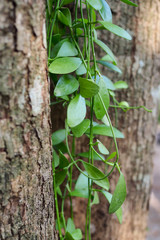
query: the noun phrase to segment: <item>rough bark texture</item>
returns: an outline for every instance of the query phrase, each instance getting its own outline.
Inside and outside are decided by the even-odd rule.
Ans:
[[[1,41],[0,50],[0,63],[1,67],[0,74],[1,81],[0,96],[1,111],[0,114],[0,150],[1,154],[0,169],[0,239],[3,240],[30,240],[51,240],[55,239],[54,228],[54,210],[51,159],[52,157],[51,153],[50,130],[51,126],[50,121],[49,96],[49,84],[47,80],[45,39],[45,1],[41,0],[39,1],[7,0],[5,1],[0,1],[0,23],[1,21],[0,34]]]
[[[151,183],[152,163],[153,148],[157,119],[157,109],[156,100],[158,92],[160,61],[160,1],[146,0],[148,1],[138,1],[138,8],[131,7],[117,1],[109,1],[113,11],[114,22],[130,32],[134,39],[130,42],[112,35],[101,34],[99,37],[111,47],[118,58],[119,65],[123,72],[121,76],[110,74],[106,69],[104,72],[115,81],[119,80],[123,80],[127,81],[130,88],[119,95],[119,100],[126,100],[133,106],[144,105],[153,110],[152,114],[148,113],[143,110],[132,110],[124,114],[119,111],[119,127],[125,135],[125,140],[119,141],[120,157],[120,162],[126,179],[128,195],[123,208],[124,215],[122,225],[120,225],[114,215],[107,215],[108,209],[105,199],[101,198],[101,204],[93,213],[93,223],[94,228],[93,239],[98,240],[120,240],[144,240],[147,232],[147,221]],[[112,193],[117,179],[115,175],[111,189]]]
[[[118,0],[112,1],[108,1],[112,9],[114,23],[129,31],[133,37],[133,41],[128,41],[109,33],[105,31],[99,34],[98,38],[105,42],[113,51],[117,57],[119,67],[123,72],[122,76],[110,73],[107,69],[103,69],[103,73],[115,82],[116,80],[124,80],[128,82],[129,88],[118,95],[119,101],[125,100],[129,102],[131,106],[135,106],[144,105],[154,111],[151,114],[142,110],[131,110],[126,113],[119,111],[119,115],[118,128],[125,134],[125,139],[118,141],[120,153],[120,163],[127,182],[127,198],[123,207],[123,223],[120,225],[115,215],[108,215],[108,205],[106,199],[101,195],[100,205],[92,206],[92,223],[91,228],[93,240],[144,240],[147,232],[147,221],[151,183],[152,163],[153,146],[155,137],[157,118],[157,99],[160,87],[159,75],[160,67],[160,0],[135,1],[139,4],[138,8],[126,5]],[[85,221],[84,217],[86,200],[77,197],[73,202],[75,220],[77,227],[84,229]],[[77,140],[76,147],[78,151],[85,151],[88,143],[84,138],[84,142]],[[113,174],[111,181],[111,192],[113,193],[118,176]],[[62,109],[58,117],[57,113],[54,121],[59,125],[62,119]],[[108,146],[108,139],[101,137],[102,142]],[[98,49],[97,53],[101,57],[106,54]],[[69,209],[69,202],[67,206]]]

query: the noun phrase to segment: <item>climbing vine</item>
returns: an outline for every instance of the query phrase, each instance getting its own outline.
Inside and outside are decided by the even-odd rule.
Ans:
[[[116,98],[116,90],[128,88],[127,82],[122,81],[112,82],[108,77],[101,74],[100,66],[104,66],[109,70],[121,73],[116,58],[110,48],[98,38],[98,32],[105,29],[127,40],[131,40],[131,36],[127,31],[112,23],[112,15],[110,7],[105,0],[48,0],[46,12],[47,20],[48,65],[51,80],[55,86],[54,92],[55,100],[50,104],[62,104],[67,110],[67,117],[64,121],[65,129],[60,129],[52,134],[53,152],[53,177],[55,198],[56,216],[56,224],[60,239],[73,239],[78,240],[82,239],[82,231],[75,228],[74,221],[74,216],[72,204],[72,197],[80,197],[88,199],[86,215],[85,233],[84,236],[85,240],[91,239],[91,207],[95,204],[99,204],[99,194],[103,194],[109,203],[109,214],[115,213],[120,223],[122,222],[122,205],[126,197],[126,185],[124,177],[119,164],[119,153],[118,149],[117,138],[124,138],[123,133],[118,130],[117,126],[113,126],[108,112],[110,107],[114,109],[117,123],[117,109],[119,108],[125,112],[131,109],[136,109],[143,108],[148,111],[144,106],[132,107],[125,101],[119,102]],[[77,153],[76,148],[76,138],[81,138],[84,134],[88,139],[88,152]],[[108,178],[115,169],[119,172],[119,179],[113,193],[109,193],[110,184]],[[110,147],[104,146],[102,142],[98,139],[99,135],[108,137],[113,139],[115,150],[112,152]],[[67,198],[70,200],[70,217],[68,220],[64,215],[64,205]],[[105,167],[105,173],[95,166],[95,161],[102,161]],[[100,59],[96,59],[96,49],[103,49],[105,56]],[[71,3],[74,4],[74,19],[67,5]],[[119,0],[122,2],[136,7],[137,5],[128,0]],[[75,170],[79,172],[77,179],[73,178]],[[61,199],[61,206],[58,205],[58,199]],[[64,187],[61,188],[62,182]]]

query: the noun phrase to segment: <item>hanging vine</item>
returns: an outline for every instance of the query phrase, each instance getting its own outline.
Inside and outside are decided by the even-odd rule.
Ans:
[[[119,102],[116,98],[116,91],[120,89],[125,89],[129,86],[123,81],[112,82],[108,77],[101,74],[99,66],[105,66],[107,69],[121,73],[116,58],[111,50],[105,43],[98,39],[98,31],[105,30],[109,31],[127,40],[131,40],[131,36],[127,31],[112,23],[112,14],[109,6],[105,0],[86,0],[82,1],[74,0],[48,0],[46,13],[47,19],[48,66],[50,77],[55,86],[54,93],[56,101],[50,104],[62,103],[67,109],[67,119],[64,119],[65,129],[61,129],[54,132],[52,136],[53,146],[53,176],[55,199],[56,215],[57,227],[60,239],[73,239],[78,240],[82,239],[82,233],[80,229],[76,229],[74,223],[74,216],[72,204],[72,197],[82,197],[88,199],[86,215],[85,234],[85,240],[91,239],[91,207],[95,204],[99,203],[99,194],[103,194],[109,203],[109,214],[115,213],[120,223],[122,222],[122,205],[126,197],[126,185],[125,180],[119,165],[119,153],[118,149],[117,138],[124,138],[124,135],[117,128],[113,126],[108,112],[110,108],[114,108],[117,122],[117,109],[119,108],[125,112],[131,109],[136,109],[143,108],[148,111],[144,106],[132,107],[125,101]],[[76,149],[76,138],[80,138],[85,134],[88,138],[88,151],[77,154]],[[112,195],[109,191],[110,185],[108,178],[116,168],[119,173],[119,179]],[[99,134],[113,139],[115,151],[110,152],[109,145],[107,148],[98,138]],[[70,198],[70,217],[67,221],[64,215],[64,206],[66,198]],[[105,56],[101,59],[97,59],[96,56],[95,46],[103,49]],[[94,165],[97,160],[102,161],[106,169],[105,174]],[[75,16],[72,20],[70,9],[66,6],[74,1],[75,12]],[[78,169],[79,175],[73,185],[73,173],[74,169]],[[121,0],[122,2],[136,7],[137,5],[128,0]],[[61,210],[59,209],[58,198],[61,198]],[[71,150],[68,138],[72,139],[72,143]],[[65,181],[65,186],[62,191],[60,187]],[[86,118],[88,111],[90,114],[90,118]],[[84,11],[88,17],[85,18]],[[101,20],[97,17],[98,14],[101,18]],[[88,161],[83,160],[84,158]]]

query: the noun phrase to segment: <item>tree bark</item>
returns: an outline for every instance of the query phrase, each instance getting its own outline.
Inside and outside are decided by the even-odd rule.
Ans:
[[[123,223],[120,225],[114,215],[107,215],[108,207],[104,198],[101,199],[101,205],[96,207],[93,213],[93,222],[94,226],[93,239],[98,240],[129,240],[144,240],[147,232],[147,222],[151,184],[152,164],[152,160],[157,120],[157,97],[159,93],[159,88],[160,50],[160,1],[146,0],[148,1],[138,1],[138,8],[131,7],[117,1],[109,1],[111,7],[113,12],[114,20],[115,24],[119,25],[130,32],[134,39],[130,42],[110,34],[102,33],[99,38],[108,44],[118,58],[118,63],[123,73],[121,76],[110,74],[105,68],[104,72],[109,77],[115,81],[120,80],[126,80],[130,89],[119,94],[119,101],[128,101],[131,106],[137,106],[144,105],[152,110],[152,114],[142,110],[130,110],[125,114],[119,111],[119,116],[120,122],[118,127],[124,133],[125,137],[124,141],[119,141],[120,157],[120,162],[127,184],[127,198],[123,207]],[[112,180],[111,190],[112,194],[117,180],[115,175]]]
[[[52,168],[51,164],[52,158],[50,128],[51,130],[49,100],[49,84],[47,78],[47,67],[45,41],[45,1],[42,0],[38,1],[7,0],[5,1],[0,1],[0,20],[1,24],[0,31],[1,43],[0,47],[1,65],[0,76],[1,80],[0,97],[1,110],[0,113],[0,150],[1,154],[0,169],[0,240],[22,240],[26,239],[39,240],[51,240],[55,239],[54,224],[54,203],[52,177]]]

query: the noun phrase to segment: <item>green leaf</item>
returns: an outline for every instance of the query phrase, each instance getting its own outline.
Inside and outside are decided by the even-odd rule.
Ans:
[[[99,124],[93,127],[93,134],[97,135],[101,135],[111,137],[113,137],[112,132],[110,126],[102,125],[104,124],[100,125]],[[124,138],[124,135],[117,129],[113,127],[114,133],[116,138]],[[89,134],[89,129],[85,132],[88,134]]]
[[[54,91],[54,95],[58,97],[68,95],[74,92],[78,89],[79,85],[79,84],[75,77],[71,75],[65,75],[61,77],[60,78],[57,83]]]
[[[63,23],[64,25],[69,26],[71,27],[72,23],[71,14],[69,9],[67,8],[61,8],[61,10],[58,10],[58,17],[59,21]]]
[[[122,223],[122,213],[123,215],[122,211],[122,207],[120,207],[115,213],[120,223]],[[110,204],[111,202],[112,196],[113,195],[108,192],[103,190],[101,191],[108,201]]]
[[[57,57],[63,57],[74,56],[78,55],[78,52],[74,45],[75,44],[70,43],[72,42],[66,41],[61,45],[61,46],[58,52]]]
[[[57,42],[57,43],[53,45],[55,45],[52,51],[52,56],[54,59],[57,55],[62,45],[66,42],[68,42],[68,40],[70,39],[66,38],[62,40]],[[60,34],[55,34],[58,35]]]
[[[65,237],[66,240],[81,240],[82,238],[82,233],[80,229],[75,229],[75,226],[71,218],[69,218],[67,222],[67,227],[66,232],[67,230]]]
[[[108,46],[100,40],[96,39],[94,39],[95,43],[101,47],[112,59],[115,63],[117,63],[116,59],[114,55]]]
[[[101,65],[105,66],[111,70],[115,71],[121,74],[122,72],[118,67],[111,63],[106,61],[98,60],[97,59],[97,63],[101,64]]]
[[[117,152],[113,152],[113,154],[112,152],[106,160],[106,162],[114,158],[117,154]]]
[[[94,82],[92,81],[94,80],[91,80],[83,78],[80,77],[79,79],[80,89],[80,93],[82,97],[86,98],[90,98],[96,95],[99,91],[99,86]]]
[[[59,150],[63,153],[68,153],[68,151],[66,145],[65,146],[64,142],[62,142],[54,146],[54,148],[56,151],[60,151]]]
[[[94,194],[94,198],[91,204],[90,205],[91,207],[96,204],[99,204],[99,197],[97,192],[95,190]]]
[[[70,218],[68,218],[66,231],[72,233],[74,230],[75,232],[75,226],[73,220]]]
[[[67,112],[67,119],[68,125],[72,128],[80,124],[84,119],[86,115],[86,108],[85,99],[79,94],[77,94],[75,98],[71,100],[71,101],[68,107]]]
[[[93,0],[87,0],[87,1],[91,7],[92,7],[96,10],[100,10],[102,7],[102,5],[101,0],[95,0],[97,1]]]
[[[112,22],[112,15],[111,10],[107,2],[105,1],[107,0],[100,0],[102,5],[102,7],[99,11],[100,14],[103,20],[108,22]]]
[[[109,213],[113,213],[119,209],[123,203],[126,197],[126,186],[125,179],[122,173],[121,173],[117,184],[114,192],[113,195],[109,209]]]
[[[107,89],[115,91],[114,90],[116,89],[113,83],[110,79],[103,75],[102,74],[103,79],[106,84]]]
[[[71,129],[75,137],[80,137],[85,133],[88,128],[90,124],[90,120],[88,119],[84,119],[80,124],[75,127]]]
[[[66,5],[73,2],[75,0],[63,0],[62,2],[62,6]]]
[[[116,81],[118,82],[114,83],[115,88],[118,89],[127,89],[128,88],[128,84],[124,81]]]
[[[99,84],[100,90],[99,88],[99,93],[105,105],[106,109],[108,109],[110,101],[109,96],[108,90],[106,84],[103,79],[104,78],[100,78],[99,80]],[[96,95],[94,99],[94,111],[97,119],[102,119],[105,114],[105,110],[98,95]]]
[[[94,152],[93,153],[93,160],[102,160],[100,159],[102,158],[103,159],[105,159],[103,155],[99,154],[101,157],[101,158],[99,156]],[[89,156],[89,151],[81,153],[79,153],[78,156],[85,158],[87,158],[88,160]]]
[[[138,7],[138,5],[128,0],[120,0],[120,1],[132,6]]]
[[[53,167],[54,165],[53,169],[57,167],[59,164],[59,157],[54,149],[53,150],[53,159],[54,162],[53,165],[54,163]]]
[[[102,153],[104,155],[108,155],[109,153],[108,149],[98,140],[97,139],[98,144],[98,148],[100,153]]]
[[[61,129],[56,131],[52,134],[52,144],[55,145],[56,145],[64,141],[65,139],[65,129]]]
[[[105,177],[104,173],[102,173],[99,169],[92,165],[83,161],[83,163],[82,161],[84,167],[88,174],[88,178],[89,177],[96,179],[99,179],[104,178],[103,180],[94,180],[95,183],[99,186],[107,190],[109,189],[109,182],[107,176],[106,178],[103,177]]]
[[[55,173],[55,178],[56,186],[57,186],[61,185],[64,181],[67,174],[67,170],[62,170],[60,171]]]
[[[75,185],[75,190],[70,193],[71,196],[75,196],[79,197],[88,198],[88,177],[87,177],[81,173],[79,176]],[[87,174],[87,172],[85,171],[82,173]]]
[[[50,65],[49,68],[49,72],[57,74],[67,74],[73,72],[80,66],[81,62],[82,62],[80,58],[72,57],[66,57],[62,58],[58,58],[53,61]]]
[[[60,160],[59,168],[62,169],[68,166],[69,165],[69,161],[68,160],[63,153],[59,150],[59,162]]]
[[[111,57],[107,54],[108,55],[103,56],[100,60],[103,61],[112,62],[115,66],[116,64]]]
[[[100,25],[101,23],[103,27],[109,31],[117,35],[126,39],[131,40],[132,38],[129,33],[122,28],[109,22],[103,21],[99,21]]]
[[[83,63],[82,63],[76,71],[77,76],[78,75],[82,75],[86,73],[87,71]]]

